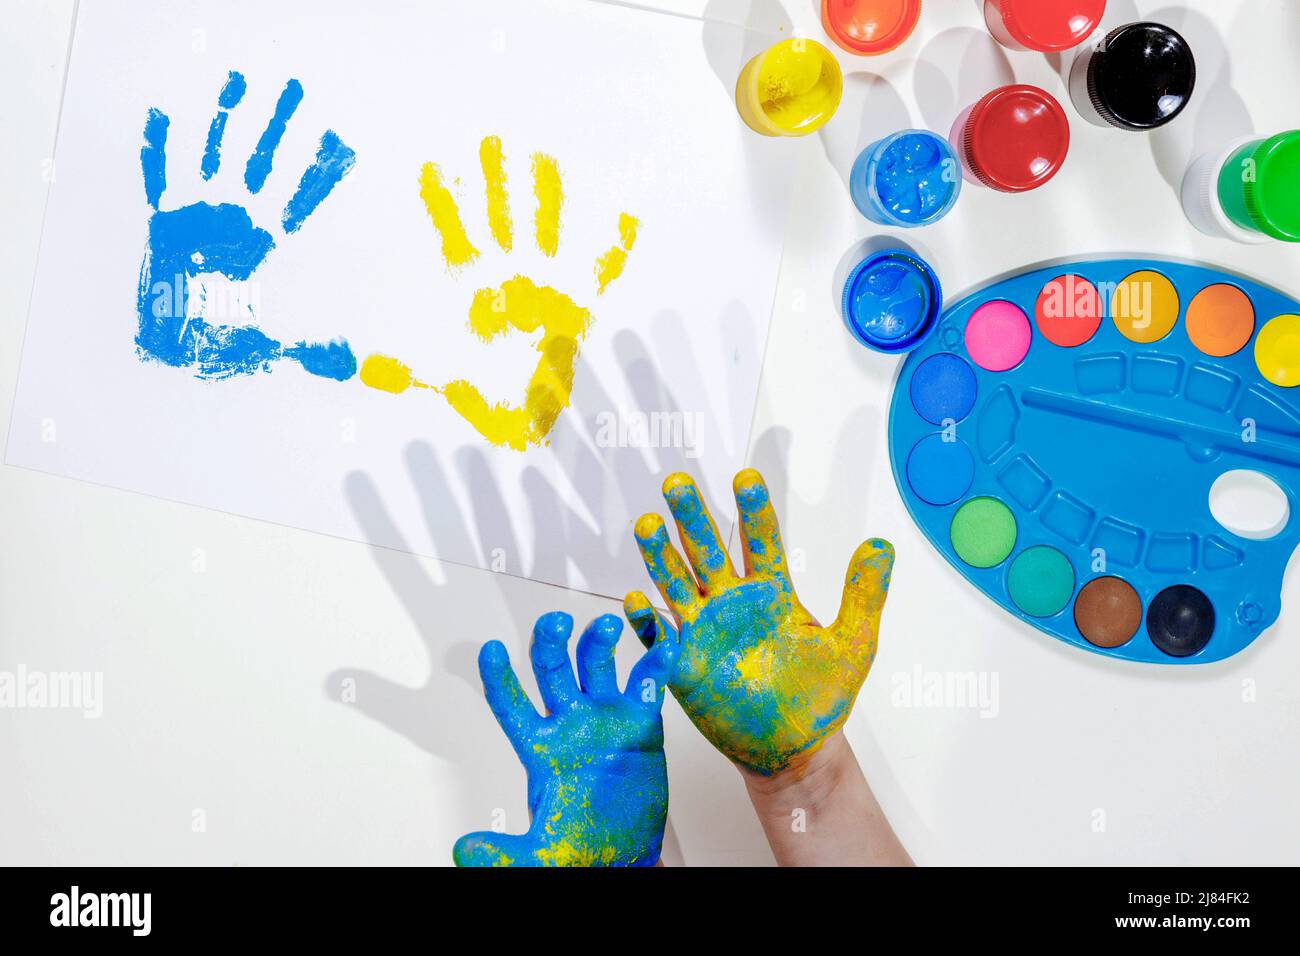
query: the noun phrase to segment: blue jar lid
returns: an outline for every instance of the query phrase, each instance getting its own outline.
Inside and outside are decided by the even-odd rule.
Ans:
[[[927,263],[908,251],[895,249],[879,251],[868,256],[851,271],[845,284],[842,302],[842,313],[849,330],[860,343],[874,350],[887,353],[907,352],[918,347],[935,329],[942,305],[942,291],[938,278]]]
[[[924,226],[939,221],[953,208],[960,194],[962,179],[960,163],[950,143],[931,131],[910,129],[895,133],[867,147],[855,162],[850,179],[851,197],[863,216],[880,224],[904,228]]]

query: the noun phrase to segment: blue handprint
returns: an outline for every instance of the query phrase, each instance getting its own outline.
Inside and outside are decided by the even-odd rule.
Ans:
[[[457,866],[523,866],[554,865],[649,866],[658,862],[669,803],[661,710],[680,645],[669,640],[657,644],[635,664],[624,691],[619,692],[613,652],[623,626],[619,617],[604,614],[586,627],[577,647],[578,683],[569,660],[568,641],[574,624],[571,615],[552,611],[537,620],[529,655],[548,716],[540,717],[518,682],[504,646],[497,640],[485,643],[478,658],[488,704],[526,770],[531,826],[525,835],[474,832],[458,840],[452,853]]]
[[[356,373],[356,360],[346,341],[284,345],[261,332],[255,325],[214,325],[198,317],[186,317],[192,279],[200,274],[219,273],[234,281],[247,281],[275,246],[271,233],[255,226],[242,205],[195,203],[166,212],[158,209],[166,184],[165,147],[170,119],[158,109],[150,109],[146,123],[141,159],[146,198],[154,212],[149,223],[149,240],[141,272],[138,300],[139,328],[135,345],[141,359],[194,369],[198,378],[219,379],[269,368],[271,362],[291,358],[312,374],[344,382]],[[281,217],[284,233],[294,234],[353,166],[356,154],[332,131],[324,132],[314,163],[304,172]],[[246,165],[244,179],[251,195],[260,192],[271,170],[275,151],[303,94],[300,82],[290,79],[279,99],[273,116]],[[200,169],[204,181],[219,171],[221,143],[230,111],[241,101],[247,86],[242,75],[232,71],[218,98],[218,112],[211,125]]]

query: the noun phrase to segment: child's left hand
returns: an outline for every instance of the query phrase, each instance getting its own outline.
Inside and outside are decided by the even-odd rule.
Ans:
[[[633,668],[624,691],[619,692],[613,652],[623,626],[619,617],[605,614],[587,626],[577,646],[577,681],[567,647],[574,623],[570,615],[553,611],[537,619],[529,655],[548,716],[540,717],[518,682],[504,646],[497,640],[486,643],[479,654],[479,667],[489,706],[526,769],[531,826],[525,835],[477,832],[459,838],[452,853],[457,866],[602,865],[653,865],[658,861],[667,814],[668,796],[661,709],[680,645],[668,640],[655,645]]]
[[[677,627],[659,615],[642,592],[628,594],[624,611],[647,647],[663,639],[681,647],[681,661],[672,679],[672,690],[691,720],[720,751],[740,766],[768,777],[781,772],[815,752],[845,722],[875,657],[880,619],[889,586],[894,557],[890,543],[873,538],[858,546],[846,574],[839,616],[823,628],[795,595],[775,514],[766,485],[757,471],[746,469],[734,481],[745,573],[737,573],[696,484],[687,474],[673,474],[664,482],[664,493],[686,551],[686,561],[670,541],[663,520],[655,513],[641,516],[634,531],[650,577],[669,606]]]

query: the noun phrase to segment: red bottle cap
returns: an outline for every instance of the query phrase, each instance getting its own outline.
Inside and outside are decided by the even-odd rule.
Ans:
[[[1013,85],[996,89],[985,96],[973,107],[965,124],[963,146],[965,159],[972,174],[988,187],[1006,192],[1022,192],[1034,189],[1049,181],[1064,163],[1070,145],[1070,128],[1066,114],[1059,102],[1044,90],[1029,85]]]
[[[1081,44],[1095,30],[1105,11],[1106,0],[985,0],[985,16],[991,30],[1000,41],[1022,48],[1042,52],[1062,51]]]
[[[821,10],[823,25],[829,37],[845,51],[860,55],[877,55],[889,52],[901,45],[912,33],[920,17],[922,0],[822,0]]]

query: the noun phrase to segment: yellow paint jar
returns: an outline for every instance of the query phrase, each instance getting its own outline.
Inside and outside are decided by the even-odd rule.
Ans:
[[[777,43],[748,62],[740,74],[736,89],[736,104],[742,119],[755,131],[767,136],[802,136],[818,130],[833,116],[842,98],[843,78],[839,64],[829,49],[813,40],[798,37]]]

